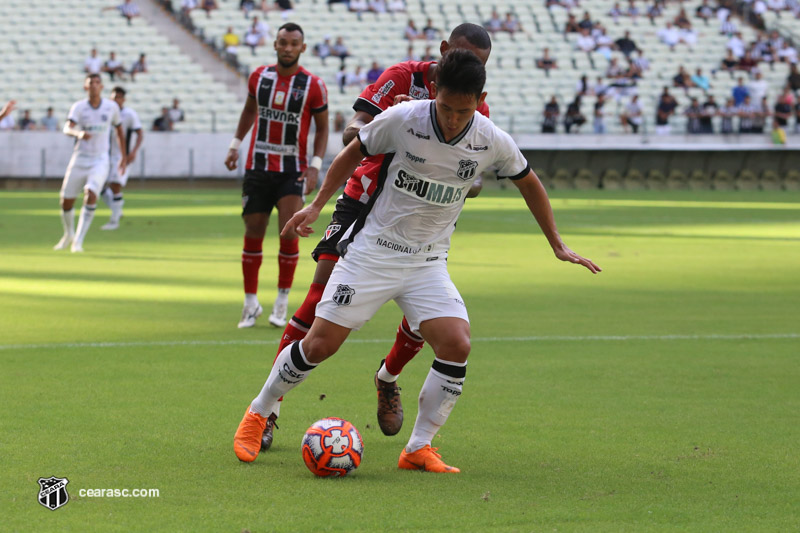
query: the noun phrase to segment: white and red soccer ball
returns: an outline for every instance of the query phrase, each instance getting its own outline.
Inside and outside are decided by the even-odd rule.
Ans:
[[[311,425],[304,435],[302,442],[302,453],[305,464],[311,472],[320,477],[339,476],[345,476],[357,468],[360,464],[363,451],[363,441],[357,429],[348,421],[338,418],[331,417],[322,419]]]

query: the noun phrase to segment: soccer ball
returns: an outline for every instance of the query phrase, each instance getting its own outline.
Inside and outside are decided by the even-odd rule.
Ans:
[[[363,451],[363,441],[357,429],[348,421],[338,418],[323,418],[315,423],[306,431],[302,441],[302,454],[306,465],[312,473],[320,477],[337,476],[344,476],[356,469],[360,464]]]

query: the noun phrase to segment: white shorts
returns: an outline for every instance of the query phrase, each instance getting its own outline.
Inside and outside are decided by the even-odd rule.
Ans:
[[[98,157],[89,157],[73,154],[66,171],[62,186],[60,195],[62,198],[73,199],[78,197],[83,190],[90,190],[96,194],[99,194],[108,176],[109,168],[109,160],[108,156]]]
[[[115,183],[119,184],[123,187],[125,187],[127,183],[129,175],[128,167],[126,166],[125,172],[123,175],[119,175],[118,170],[118,166],[121,159],[121,154],[120,156],[112,157],[110,163],[107,180],[106,183]]]
[[[405,314],[412,332],[418,335],[420,323],[434,318],[455,317],[469,322],[467,310],[459,292],[451,280],[444,260],[434,261],[419,266],[403,268],[387,268],[370,264],[364,265],[344,257],[337,263],[327,284],[321,300],[316,309],[316,316],[356,331],[369,321],[383,304],[393,299]]]

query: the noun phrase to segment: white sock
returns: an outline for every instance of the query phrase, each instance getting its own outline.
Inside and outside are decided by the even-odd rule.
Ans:
[[[396,381],[399,376],[389,373],[384,362],[381,366],[378,372],[378,379],[384,382],[391,383]]]
[[[431,444],[433,438],[447,420],[461,393],[466,371],[466,363],[455,363],[441,360],[436,358],[420,392],[418,413],[412,433],[408,443],[405,448],[407,452],[411,453]]]
[[[111,207],[113,199],[113,192],[110,188],[106,188],[101,191],[100,197],[107,206]]]
[[[284,348],[275,360],[269,376],[260,393],[251,403],[251,411],[258,413],[262,416],[267,417],[278,409],[278,399],[305,380],[309,374],[317,365],[310,364],[305,357],[301,346],[302,341],[298,341]]]
[[[109,204],[112,214],[110,219],[118,223],[122,216],[122,212],[124,204],[124,199],[122,194],[120,191],[119,195],[114,196],[110,204]]]
[[[96,205],[88,205],[84,204],[81,209],[76,233],[74,242],[78,244],[82,244],[86,234],[87,233],[95,214]]]
[[[66,211],[62,209],[61,214],[61,218],[62,224],[64,231],[64,235],[70,238],[73,238],[75,233],[74,224],[74,207]]]
[[[245,306],[250,307],[254,307],[258,305],[258,301],[257,294],[251,293],[245,293],[245,298],[244,302]]]
[[[290,290],[289,288],[278,288],[278,294],[275,302],[279,302],[288,303],[288,298]]]

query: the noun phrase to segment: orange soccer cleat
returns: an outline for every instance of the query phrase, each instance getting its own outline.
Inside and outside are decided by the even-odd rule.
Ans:
[[[440,454],[437,453],[438,448],[433,448],[429,445],[427,445],[415,452],[409,453],[404,449],[399,458],[398,465],[399,469],[416,470],[420,470],[428,472],[445,473],[459,473],[460,469],[448,465],[443,462]]]
[[[261,441],[263,433],[267,423],[267,418],[260,415],[252,411],[249,406],[237,429],[234,439],[234,451],[239,460],[243,462],[253,462],[257,457],[261,448]]]

